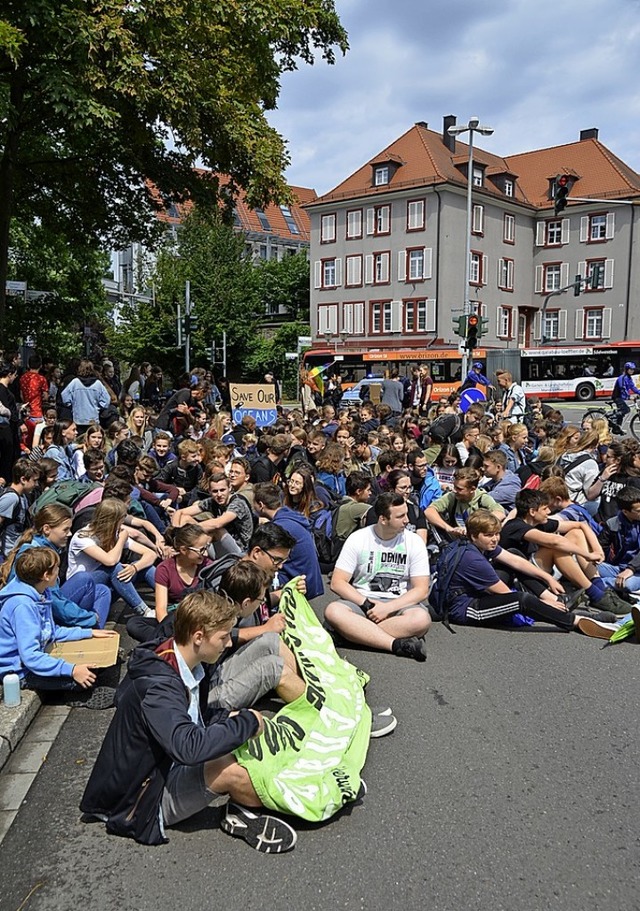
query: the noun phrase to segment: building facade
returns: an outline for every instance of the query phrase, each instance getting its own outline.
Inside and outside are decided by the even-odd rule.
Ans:
[[[599,142],[596,130],[585,130],[577,142],[503,158],[474,147],[472,229],[469,296],[475,311],[489,320],[483,347],[503,349],[533,347],[545,339],[565,345],[640,339],[640,314],[636,305],[640,291],[640,177]],[[311,225],[311,310],[314,347],[331,346],[331,350],[406,350],[408,358],[426,347],[457,345],[453,324],[464,305],[468,148],[446,132],[457,120],[448,115],[439,134],[420,122],[327,194],[307,204]],[[559,216],[554,216],[553,189],[557,175],[568,177],[569,205]],[[571,290],[554,295],[579,277],[592,280],[578,298]]]

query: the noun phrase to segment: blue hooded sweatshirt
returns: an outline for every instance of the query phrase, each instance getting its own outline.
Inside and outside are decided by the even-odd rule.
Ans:
[[[304,515],[288,507],[284,506],[277,510],[272,521],[290,533],[295,539],[296,543],[292,549],[289,558],[278,571],[278,580],[280,584],[284,585],[296,576],[305,575],[307,588],[306,597],[310,600],[324,593],[324,589],[318,557],[314,539],[310,529],[310,523]]]
[[[96,613],[84,609],[64,595],[59,584],[48,589],[51,600],[53,617],[55,622],[63,626],[79,626],[85,628],[93,628],[98,626],[98,619]],[[35,535],[31,541],[22,545],[16,555],[8,580],[10,583],[16,576],[15,567],[17,558],[33,547],[50,547],[58,556],[61,552],[43,535]]]
[[[35,588],[15,578],[0,593],[0,678],[15,671],[22,679],[27,671],[38,675],[55,677],[66,676],[72,678],[73,665],[62,659],[55,658],[46,653],[46,647],[53,642],[75,641],[92,637],[91,631],[80,628],[57,627],[53,619],[49,589],[42,596]]]

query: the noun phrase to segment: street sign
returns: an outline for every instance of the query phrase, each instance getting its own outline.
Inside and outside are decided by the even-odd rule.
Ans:
[[[16,293],[25,292],[27,288],[27,283],[18,281],[7,281],[5,286],[7,292],[12,292]]]
[[[285,359],[290,361],[297,360],[298,356],[298,352],[286,352],[285,355]]]

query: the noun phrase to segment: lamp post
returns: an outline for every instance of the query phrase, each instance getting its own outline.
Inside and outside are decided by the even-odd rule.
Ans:
[[[480,124],[478,116],[470,117],[468,125],[453,126],[449,127],[447,133],[452,136],[457,136],[469,132],[468,151],[467,194],[466,229],[463,312],[466,317],[471,313],[470,290],[470,266],[471,248],[472,214],[473,166],[473,139],[476,132],[485,136],[493,134],[493,128]],[[467,348],[463,354],[461,378],[463,382],[469,371],[469,352]]]

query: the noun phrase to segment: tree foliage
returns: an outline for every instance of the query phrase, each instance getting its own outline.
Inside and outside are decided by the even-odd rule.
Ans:
[[[189,197],[210,205],[219,192],[215,172],[230,174],[231,181],[222,195],[228,198],[242,185],[251,205],[288,199],[282,172],[288,161],[284,140],[266,120],[266,112],[276,106],[282,71],[294,69],[300,60],[311,63],[318,54],[333,63],[335,48],[345,52],[348,42],[331,0],[119,0],[12,0],[0,14],[0,331],[4,317],[4,284],[7,273],[10,222],[13,213],[57,231],[70,243],[88,237],[124,242],[144,238],[153,230],[152,205]],[[193,171],[198,160],[213,172],[207,178]],[[154,198],[148,180],[159,190]]]
[[[264,313],[278,312],[280,307],[285,307],[290,320],[308,322],[310,309],[310,265],[305,251],[294,255],[284,256],[282,260],[272,259],[258,265],[255,274],[258,292]]]

